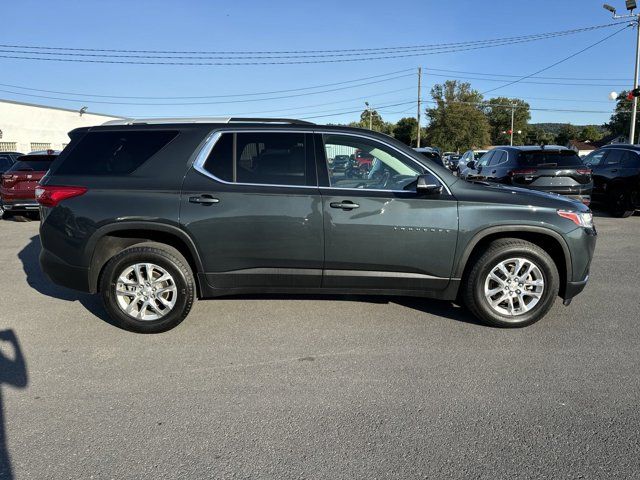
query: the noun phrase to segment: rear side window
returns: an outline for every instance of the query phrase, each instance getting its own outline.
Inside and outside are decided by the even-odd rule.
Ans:
[[[8,171],[47,171],[52,163],[58,156],[46,155],[29,155],[20,157],[19,158]]]
[[[13,165],[13,160],[7,155],[0,155],[0,171],[4,171]]]
[[[140,131],[131,131],[89,132],[74,147],[58,168],[55,173],[63,175],[125,175],[133,172],[177,136],[177,131]]]
[[[221,135],[204,164],[204,169],[219,179],[229,182],[251,184],[303,186],[307,184],[305,133],[250,132],[244,133],[239,133],[225,133]]]
[[[521,166],[534,167],[541,167],[545,166],[554,167],[578,167],[583,165],[583,163],[579,156],[572,150],[548,151],[539,150],[541,151],[521,152],[519,156],[519,163]]]
[[[637,153],[629,151],[627,151],[623,159],[623,166],[629,168],[636,168],[640,167],[640,157]]]

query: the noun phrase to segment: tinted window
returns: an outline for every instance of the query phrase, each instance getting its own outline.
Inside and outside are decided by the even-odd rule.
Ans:
[[[478,163],[479,166],[487,166],[492,159],[495,155],[500,153],[496,151],[492,151],[486,153],[479,158]],[[477,155],[476,157],[476,161],[478,159]]]
[[[572,150],[541,151],[521,152],[519,155],[519,164],[523,166],[540,167],[546,166],[553,167],[575,167],[582,166],[583,163],[579,156]]]
[[[416,181],[417,176],[425,171],[422,167],[388,146],[369,139],[348,135],[337,135],[323,135],[327,159],[331,157],[333,152],[338,151],[353,155],[353,166],[344,173],[330,172],[329,177],[330,186],[341,188],[387,190],[403,190]],[[434,177],[434,183],[441,183]],[[364,162],[364,158],[373,160]]]
[[[56,174],[75,175],[119,175],[128,174],[134,171],[178,135],[178,131],[137,131],[89,132],[77,143],[57,170]]]
[[[0,155],[0,171],[4,171],[13,165],[13,162],[11,158],[7,155]]]
[[[617,165],[621,163],[622,159],[625,155],[626,152],[623,150],[615,149],[611,149],[608,154],[606,158],[606,165]]]
[[[600,151],[595,151],[586,156],[583,161],[584,164],[590,166],[598,166],[602,164],[603,159],[607,152],[606,150],[598,150]]]
[[[58,157],[51,155],[28,155],[20,157],[17,162],[13,164],[9,171],[47,171],[50,167],[51,163]]]
[[[221,136],[204,164],[204,168],[218,178],[230,182],[254,184],[289,185],[307,185],[305,133],[270,133],[266,132],[256,133],[247,133],[226,133]]]
[[[629,151],[627,151],[624,156],[622,161],[624,167],[633,168],[639,168],[640,166],[640,157],[637,153]]]
[[[491,159],[489,166],[496,166],[502,164],[506,162],[508,157],[507,153],[504,151],[497,151]]]

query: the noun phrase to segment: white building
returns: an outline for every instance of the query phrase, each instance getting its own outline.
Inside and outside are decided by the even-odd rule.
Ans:
[[[74,110],[0,99],[0,151],[15,151],[23,153],[28,153],[32,151],[49,149],[60,150],[64,148],[69,141],[68,132],[76,128],[99,125],[107,121],[121,118],[113,116],[86,112],[81,114],[79,110]]]

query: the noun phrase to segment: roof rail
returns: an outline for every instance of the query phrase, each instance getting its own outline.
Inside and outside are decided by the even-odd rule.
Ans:
[[[262,118],[228,117],[194,117],[188,118],[182,117],[168,118],[143,118],[139,119],[127,118],[108,121],[102,124],[106,126],[131,125],[152,124],[199,123],[276,123],[306,125],[313,125],[313,123],[301,120],[278,118]]]

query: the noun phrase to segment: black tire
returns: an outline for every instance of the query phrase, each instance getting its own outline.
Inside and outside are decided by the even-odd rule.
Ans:
[[[632,205],[630,195],[625,190],[619,190],[615,188],[608,193],[608,205],[610,214],[614,217],[619,218],[627,218],[634,214],[635,210]]]
[[[514,328],[527,326],[536,322],[545,316],[554,303],[559,291],[560,278],[557,267],[551,257],[542,249],[536,245],[520,239],[508,238],[493,241],[489,244],[488,248],[474,259],[470,269],[463,279],[462,296],[464,302],[468,309],[479,319],[490,326],[506,328]],[[492,308],[484,293],[485,281],[493,268],[503,261],[514,257],[523,258],[535,264],[541,272],[544,282],[544,289],[538,303],[528,312],[515,316],[503,315]]]
[[[163,244],[150,242],[135,245],[124,250],[113,257],[108,261],[102,272],[100,279],[100,293],[106,310],[113,321],[122,328],[139,333],[160,333],[173,328],[179,324],[185,319],[193,305],[196,291],[194,277],[188,262],[177,249]],[[128,267],[139,263],[149,263],[157,265],[171,275],[176,288],[176,297],[175,304],[171,310],[158,319],[154,320],[142,320],[134,318],[126,313],[119,305],[115,293],[116,282],[121,273]]]

